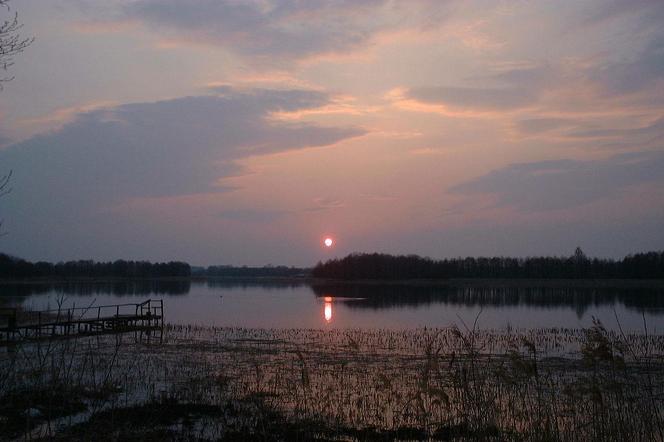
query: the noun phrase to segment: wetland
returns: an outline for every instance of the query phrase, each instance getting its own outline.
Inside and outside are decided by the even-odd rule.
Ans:
[[[28,311],[163,299],[166,325],[159,336],[146,332],[19,343],[1,348],[0,357],[0,432],[5,440],[340,440],[664,440],[664,343],[661,289],[642,287],[578,286],[470,285],[449,286],[273,282],[144,280],[107,283],[14,284],[4,287],[3,303]]]

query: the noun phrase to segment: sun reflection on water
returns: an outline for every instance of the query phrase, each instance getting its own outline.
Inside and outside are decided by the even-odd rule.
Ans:
[[[325,304],[324,307],[324,316],[325,320],[327,323],[331,322],[332,318],[332,297],[324,297]]]

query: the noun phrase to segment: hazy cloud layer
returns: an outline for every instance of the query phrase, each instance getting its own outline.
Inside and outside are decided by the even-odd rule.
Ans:
[[[576,126],[579,123],[575,120],[563,118],[531,118],[529,119],[517,120],[514,125],[519,132],[526,135],[541,134],[550,132],[559,129],[567,128]]]
[[[408,94],[408,97],[424,103],[448,105],[452,107],[495,110],[520,108],[533,103],[536,98],[531,91],[524,88],[481,88],[459,87],[423,87],[411,89]]]
[[[605,149],[636,150],[652,147],[658,148],[664,135],[664,119],[660,118],[650,122],[644,123],[637,122],[627,125],[618,119],[604,119],[544,118],[534,118],[514,121],[514,127],[519,135],[530,136],[538,136],[544,139],[549,136],[553,136],[575,143],[584,141],[589,146]],[[625,127],[616,127],[617,123]]]
[[[10,143],[11,141],[11,139],[10,138],[5,136],[1,133],[0,134],[0,147],[1,147]]]
[[[260,224],[272,222],[289,214],[289,211],[281,210],[270,210],[266,209],[262,210],[256,209],[231,209],[227,210],[223,210],[218,215],[223,218],[241,223],[256,223]]]
[[[215,181],[234,171],[229,162],[240,158],[292,149],[333,144],[345,138],[361,135],[363,131],[356,128],[324,127],[305,123],[285,124],[269,120],[269,113],[314,108],[326,104],[329,97],[319,92],[299,90],[284,91],[260,90],[240,92],[225,88],[223,95],[190,97],[152,103],[131,104],[84,113],[59,130],[10,147],[0,153],[1,161],[18,172],[30,170],[34,186],[48,178],[58,190],[61,185],[86,194],[90,188],[107,193],[109,198],[170,196],[215,191]],[[101,196],[94,191],[94,200]]]
[[[662,99],[664,95],[656,86],[664,81],[664,35],[654,40],[641,52],[625,61],[593,60],[577,66],[553,65],[547,64],[531,69],[516,69],[482,77],[484,83],[498,85],[493,87],[479,86],[425,86],[410,88],[407,92],[407,97],[423,103],[443,105],[464,110],[514,110],[540,104],[545,109],[552,106],[541,102],[544,97],[569,96],[576,100],[584,99],[586,106],[602,104],[604,99],[619,98],[649,91],[649,95],[637,98],[642,104],[650,106]],[[466,80],[470,83],[478,83],[478,78]],[[557,103],[551,110],[555,110],[562,103]]]
[[[602,127],[603,128],[580,128],[570,131],[569,135],[573,137],[586,138],[598,138],[596,137],[610,138],[617,137],[634,142],[644,139],[661,140],[664,133],[664,118],[661,118],[651,123],[640,127],[622,129]]]
[[[624,61],[603,63],[597,66],[588,73],[589,78],[601,85],[603,92],[610,95],[617,94],[627,94],[650,89],[664,78],[664,32],[660,30],[643,49]]]
[[[184,4],[178,0],[139,0],[126,5],[123,10],[127,18],[139,20],[158,30],[188,41],[220,45],[247,56],[268,58],[283,61],[305,58],[314,55],[352,50],[362,44],[379,28],[385,24],[369,19],[375,10],[388,2],[384,0],[299,1],[295,0],[273,1],[193,0]]]
[[[586,108],[606,110],[607,105],[618,106],[627,102],[633,107],[658,108],[664,98],[664,29],[661,24],[664,13],[664,3],[652,1],[615,1],[581,12],[576,20],[571,20],[559,37],[578,35],[577,40],[583,40],[590,32],[607,33],[609,29],[619,28],[622,33],[632,38],[621,41],[624,47],[610,47],[580,56],[547,59],[543,61],[533,53],[534,58],[526,62],[531,66],[509,68],[509,63],[489,67],[487,73],[470,76],[455,84],[433,84],[411,87],[405,95],[409,98],[426,104],[438,104],[463,110],[478,111],[487,110],[510,111],[535,106],[541,111],[576,111],[579,104]],[[544,124],[547,128],[554,122],[550,119]]]
[[[93,23],[140,23],[167,39],[180,42],[218,46],[243,57],[248,61],[271,65],[286,65],[296,61],[323,55],[348,53],[366,47],[378,33],[403,29],[429,29],[439,27],[451,13],[450,4],[455,4],[458,0],[412,0],[404,1],[380,0],[190,0],[185,3],[178,0],[143,0],[123,1],[102,6],[91,0],[70,0],[77,4]]]
[[[568,160],[559,160],[514,164],[499,169],[451,188],[450,192],[468,195],[479,194],[494,195],[497,200],[497,205],[513,207],[526,211],[539,211],[569,208],[616,196],[620,192],[630,186],[654,182],[664,182],[664,152],[639,152],[614,156],[607,159],[594,161]]]
[[[5,168],[14,170],[13,186],[16,190],[3,203],[4,209],[12,215],[10,224],[21,227],[20,231],[26,233],[43,231],[42,241],[60,241],[68,235],[69,223],[82,224],[78,229],[94,228],[86,217],[98,214],[124,201],[139,198],[154,198],[222,192],[229,189],[218,182],[221,178],[239,172],[234,161],[246,157],[314,146],[326,146],[364,133],[362,129],[351,127],[326,127],[304,123],[279,123],[269,118],[272,112],[315,108],[327,104],[330,97],[320,92],[301,90],[254,90],[242,92],[224,87],[220,95],[189,97],[159,102],[131,104],[83,113],[59,130],[33,138],[0,151],[0,162]],[[26,237],[15,233],[7,238],[8,243],[25,241]],[[49,222],[46,230],[34,226]]]
[[[554,85],[559,82],[561,73],[548,64],[529,67],[520,67],[482,75],[467,79],[468,83],[476,84],[479,82],[483,86],[426,86],[410,88],[405,95],[410,99],[429,104],[438,104],[463,110],[481,111],[485,110],[494,111],[519,109],[536,104],[543,93]]]
[[[645,33],[656,31],[661,31],[661,24],[664,19],[664,4],[656,0],[605,0],[601,2],[601,7],[591,4],[586,5],[586,13],[583,20],[579,24],[585,29],[590,25],[602,25],[611,24],[611,21],[622,18],[629,17],[634,17],[639,25],[635,32]]]

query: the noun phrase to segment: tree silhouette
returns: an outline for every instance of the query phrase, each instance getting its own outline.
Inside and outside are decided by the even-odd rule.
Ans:
[[[577,246],[575,250],[573,255],[573,259],[576,263],[580,263],[588,260],[587,256],[585,254],[580,247]]]
[[[54,264],[46,262],[31,262],[15,257],[0,253],[0,278],[16,279],[29,278],[97,278],[101,277],[126,278],[191,277],[191,268],[188,263],[175,261],[154,263],[145,261],[134,261],[118,260],[111,262],[98,262],[91,260],[84,260],[61,262]]]
[[[572,257],[532,257],[522,258],[500,257],[473,257],[438,260],[411,255],[407,256],[397,256],[375,253],[371,254],[359,253],[317,264],[312,271],[312,276],[316,278],[345,279],[350,280],[373,279],[393,280],[404,279],[490,278],[527,278],[532,279],[609,278],[664,278],[664,252],[650,252],[627,256],[621,260],[588,258],[578,246]]]
[[[22,37],[19,32],[22,26],[18,19],[18,13],[14,11],[12,15],[8,0],[0,0],[0,10],[4,10],[5,12],[9,13],[9,17],[0,20],[0,69],[7,71],[14,63],[14,56],[20,53],[35,40],[31,37]],[[0,91],[3,87],[3,83],[14,79],[10,76],[0,76]]]

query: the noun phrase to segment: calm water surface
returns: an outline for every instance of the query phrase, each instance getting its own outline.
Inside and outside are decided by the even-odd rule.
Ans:
[[[516,328],[559,327],[576,328],[591,326],[593,317],[599,318],[608,328],[617,329],[616,315],[624,330],[639,331],[644,329],[644,319],[650,333],[664,333],[664,289],[617,289],[595,288],[574,289],[510,288],[467,288],[329,285],[312,287],[304,284],[246,284],[211,282],[182,282],[144,281],[139,283],[57,284],[31,285],[0,285],[3,295],[0,302],[39,310],[57,308],[59,300],[63,307],[78,307],[141,302],[147,299],[163,299],[166,323],[272,328],[393,328],[442,327],[454,324],[472,326],[476,318],[480,328]]]

